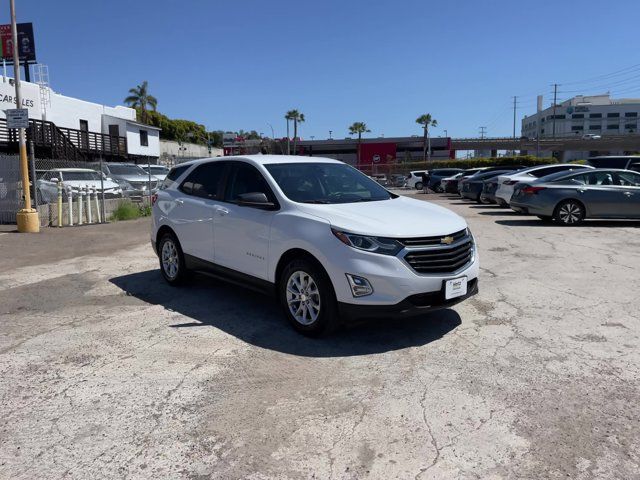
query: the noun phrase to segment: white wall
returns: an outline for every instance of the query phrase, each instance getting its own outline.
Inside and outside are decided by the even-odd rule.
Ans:
[[[41,119],[40,94],[39,86],[32,83],[21,81],[22,108],[28,108],[30,118]],[[4,111],[6,109],[17,108],[15,101],[15,86],[11,78],[0,76],[0,118],[6,118]]]
[[[159,157],[160,153],[159,131],[155,129],[150,129],[131,123],[126,123],[126,135],[128,147],[128,153],[136,155],[142,155],[155,157]],[[142,146],[140,142],[140,130],[146,130],[148,134],[148,146]]]

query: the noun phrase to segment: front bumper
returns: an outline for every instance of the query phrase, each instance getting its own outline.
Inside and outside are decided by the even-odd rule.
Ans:
[[[420,316],[428,312],[451,307],[477,294],[479,290],[478,285],[478,278],[468,280],[467,288],[468,287],[466,295],[447,300],[444,291],[445,282],[443,280],[441,289],[437,291],[411,295],[400,302],[392,305],[368,305],[354,304],[339,302],[338,307],[340,317],[346,323],[356,323],[368,320],[383,319],[393,319],[410,318]]]

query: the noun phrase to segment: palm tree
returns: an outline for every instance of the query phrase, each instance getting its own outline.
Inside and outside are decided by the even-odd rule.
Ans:
[[[129,91],[130,95],[125,98],[124,102],[128,104],[133,108],[140,110],[140,120],[145,124],[148,118],[147,113],[147,106],[150,106],[155,112],[157,107],[157,99],[148,93],[148,83],[145,79],[142,84],[130,89]]]
[[[362,134],[370,132],[365,122],[354,122],[349,128],[349,134],[352,135],[357,134],[358,136],[357,164],[360,165],[361,161],[361,155],[360,151]]]
[[[301,123],[305,121],[305,116],[297,110],[295,109],[287,112],[285,118],[287,121],[287,138],[289,138],[289,120],[293,120],[294,124],[294,146],[293,148],[294,154],[297,154],[297,131],[298,123]]]
[[[416,119],[416,123],[421,124],[424,130],[423,151],[423,160],[425,161],[430,160],[431,152],[431,148],[429,132],[429,126],[436,127],[437,125],[437,120],[431,118],[431,114],[426,113],[422,115]],[[426,147],[428,142],[428,148]]]

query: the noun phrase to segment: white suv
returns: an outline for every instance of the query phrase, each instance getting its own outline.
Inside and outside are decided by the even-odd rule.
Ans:
[[[408,174],[406,183],[407,187],[412,188],[419,190],[423,190],[423,183],[422,174],[426,171],[422,170],[423,171],[412,171]]]
[[[261,155],[198,160],[173,167],[159,192],[153,198],[152,245],[159,257],[162,275],[171,285],[181,283],[190,271],[199,270],[248,286],[275,293],[283,306],[285,314],[297,330],[309,336],[327,333],[342,320],[356,321],[380,317],[411,316],[435,309],[448,307],[477,293],[479,265],[475,243],[464,219],[444,208],[425,202],[395,195],[352,167],[336,160],[287,156]]]

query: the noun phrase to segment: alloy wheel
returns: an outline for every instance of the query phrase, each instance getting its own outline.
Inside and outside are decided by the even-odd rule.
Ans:
[[[320,292],[314,279],[306,272],[299,270],[292,273],[287,281],[286,290],[286,298],[289,311],[295,320],[302,325],[308,326],[316,322],[320,314],[321,304]]]
[[[162,255],[162,266],[165,273],[169,279],[174,280],[177,276],[179,267],[179,263],[178,252],[176,247],[173,241],[169,239],[164,242],[162,248],[161,257]]]
[[[569,224],[574,224],[580,222],[582,218],[582,210],[579,205],[572,202],[568,202],[561,206],[558,212],[558,216],[562,223]]]

